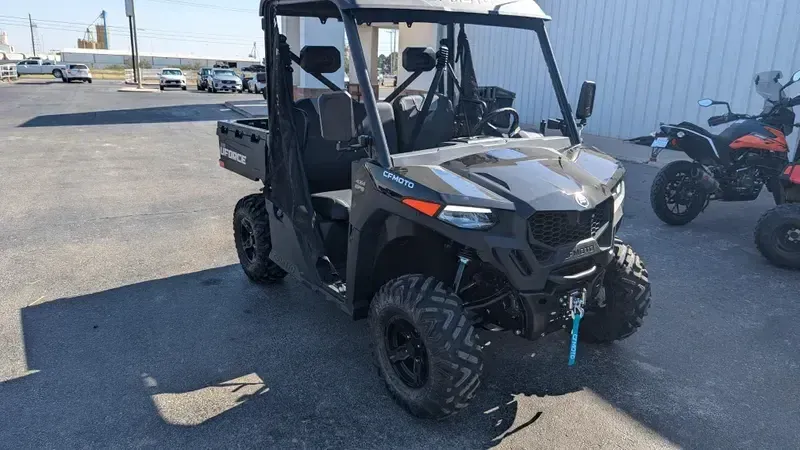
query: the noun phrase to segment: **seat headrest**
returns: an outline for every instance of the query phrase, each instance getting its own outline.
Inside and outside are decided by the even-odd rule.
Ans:
[[[341,66],[341,55],[338,49],[332,46],[304,46],[299,55],[300,61],[300,65],[307,73],[319,73],[324,74],[337,72]]]
[[[436,65],[436,53],[431,47],[409,47],[403,50],[402,60],[403,68],[409,72],[414,72],[421,71],[426,72],[434,69]]]

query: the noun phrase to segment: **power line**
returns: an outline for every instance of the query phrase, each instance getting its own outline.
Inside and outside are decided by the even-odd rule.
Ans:
[[[188,36],[184,38],[173,36],[167,36],[142,32],[140,30],[139,37],[151,39],[160,39],[185,42],[194,42],[214,44],[239,45],[250,45],[253,40],[206,40]],[[41,29],[81,33],[85,32],[85,28],[72,28],[65,26],[56,26],[38,25],[37,28]],[[0,25],[25,28],[29,28],[29,25],[24,24],[0,21]],[[115,31],[115,34],[124,37],[130,37],[129,32]]]
[[[184,36],[197,35],[203,37],[212,37],[217,36],[227,38],[241,38],[252,42],[252,36],[199,32],[178,31],[157,29],[146,27],[139,30],[147,30],[148,33],[155,34],[159,34]],[[82,23],[41,19],[36,19],[37,22],[49,24],[59,24],[79,26],[83,32],[86,30],[86,25]],[[0,15],[0,19],[12,19],[27,22],[28,18],[22,17]],[[129,28],[125,26],[120,26],[108,25],[109,30],[118,30],[125,33]]]
[[[159,3],[178,5],[185,6],[200,8],[211,9],[233,12],[255,14],[257,13],[257,10],[251,9],[231,8],[210,4],[196,3],[183,0],[147,0],[147,1]]]

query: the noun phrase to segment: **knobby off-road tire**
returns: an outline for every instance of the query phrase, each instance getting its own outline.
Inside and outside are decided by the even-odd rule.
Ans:
[[[681,160],[672,162],[664,166],[658,173],[655,178],[651,187],[650,197],[652,209],[658,218],[667,224],[676,226],[685,225],[692,221],[703,211],[708,194],[702,191],[701,187],[697,185],[695,193],[691,202],[684,213],[678,214],[670,210],[669,206],[666,199],[666,192],[670,182],[675,181],[682,173],[690,177],[691,171],[696,164],[690,161]]]
[[[800,203],[787,203],[776,207],[763,214],[757,223],[754,234],[756,246],[763,256],[776,266],[794,269],[800,269],[800,244],[787,242],[787,232],[791,229],[800,229]]]
[[[451,415],[466,407],[480,384],[483,365],[481,345],[478,334],[463,312],[461,300],[440,281],[432,277],[416,274],[402,276],[389,281],[376,294],[370,306],[369,318],[370,334],[379,372],[393,398],[411,414],[418,417],[440,419]],[[389,353],[393,344],[390,338],[391,331],[404,322],[413,326],[416,338],[422,344],[424,357],[419,358],[425,365],[420,372],[426,375],[423,382],[415,387],[404,381],[402,370],[397,364],[414,364],[407,360],[392,363]]]
[[[605,298],[605,307],[589,307],[581,322],[579,336],[582,341],[593,343],[606,343],[626,338],[632,335],[641,326],[651,302],[651,294],[647,271],[642,261],[629,245],[617,240],[614,246],[614,259],[608,267],[604,278]]]
[[[288,274],[276,264],[268,258],[271,248],[271,238],[265,200],[262,194],[252,194],[239,200],[235,208],[233,222],[235,244],[241,265],[245,273],[252,281],[265,284],[278,282]]]

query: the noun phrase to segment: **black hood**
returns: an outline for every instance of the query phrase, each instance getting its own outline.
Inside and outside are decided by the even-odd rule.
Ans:
[[[437,161],[440,167],[427,165],[407,166],[402,170],[408,178],[421,183],[440,193],[445,202],[452,203],[459,201],[469,204],[506,209],[515,209],[524,214],[539,210],[576,210],[593,208],[611,196],[611,190],[624,174],[624,168],[617,160],[593,148],[579,146],[563,153],[549,148],[542,147],[540,142],[529,140],[482,148],[471,152],[466,149],[460,156],[444,161]]]

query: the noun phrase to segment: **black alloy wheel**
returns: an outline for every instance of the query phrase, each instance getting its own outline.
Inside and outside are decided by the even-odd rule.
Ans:
[[[385,345],[387,355],[397,376],[410,388],[420,388],[425,385],[429,372],[429,367],[427,351],[418,331],[410,322],[399,316],[394,316],[389,322],[386,328]]]
[[[242,249],[247,261],[251,263],[255,261],[256,254],[255,235],[253,225],[250,220],[246,219],[240,221],[240,231],[241,235]]]
[[[656,215],[664,222],[670,225],[684,225],[690,222],[700,214],[704,209],[709,196],[692,176],[692,171],[697,168],[695,163],[681,160],[667,164],[657,175],[651,188],[651,206]]]

